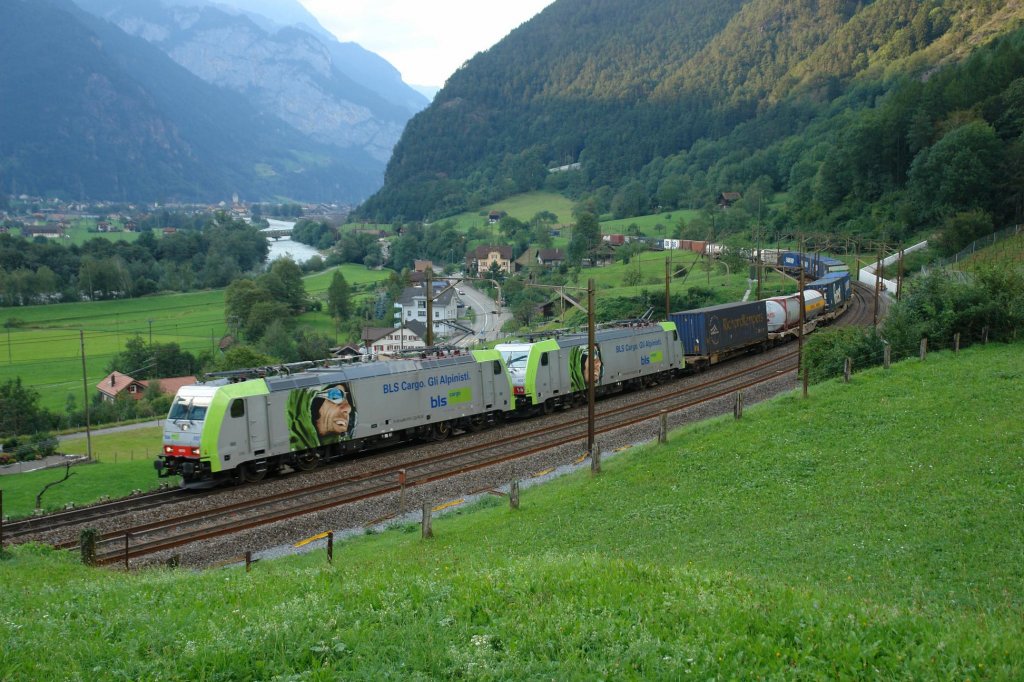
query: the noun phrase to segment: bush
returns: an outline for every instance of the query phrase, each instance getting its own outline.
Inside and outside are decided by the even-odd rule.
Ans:
[[[804,348],[804,360],[807,370],[809,383],[817,383],[843,375],[846,357],[852,358],[854,368],[863,368],[882,364],[884,356],[884,342],[873,328],[866,331],[855,327],[824,329],[810,336]]]

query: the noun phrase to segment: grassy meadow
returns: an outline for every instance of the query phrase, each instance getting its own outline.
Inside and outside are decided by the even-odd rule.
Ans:
[[[64,408],[70,394],[80,407],[83,397],[83,342],[86,367],[86,380],[91,396],[114,354],[122,351],[127,340],[136,334],[155,343],[175,343],[195,354],[216,349],[216,344],[227,331],[224,315],[224,290],[205,291],[106,301],[66,303],[8,308],[4,311],[6,326],[0,333],[0,382],[20,376],[24,384],[39,392],[41,405],[56,410]],[[358,287],[387,278],[387,270],[370,270],[360,265],[340,265],[347,282]],[[324,298],[333,273],[333,269],[305,278],[306,289],[311,296]],[[299,321],[332,331],[335,326],[326,313],[309,313]]]
[[[1019,345],[978,347],[855,374],[849,385],[836,381],[815,386],[805,401],[796,392],[746,410],[742,419],[722,418],[676,430],[665,445],[640,445],[605,461],[603,474],[593,477],[585,470],[524,491],[518,512],[493,496],[434,521],[434,539],[422,540],[416,523],[335,543],[333,565],[320,548],[307,555],[258,562],[248,574],[238,565],[200,572],[171,568],[130,572],[84,568],[73,555],[36,546],[14,547],[1,562],[0,679],[299,680],[369,679],[843,679],[1014,680],[1024,678],[1024,584],[1022,494],[1024,487],[1024,428],[1014,408],[1024,387]],[[61,642],[38,656],[38,642]]]

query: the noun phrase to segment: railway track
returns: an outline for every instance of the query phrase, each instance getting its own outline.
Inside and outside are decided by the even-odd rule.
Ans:
[[[496,438],[488,442],[406,462],[399,466],[382,467],[359,475],[275,494],[258,496],[237,503],[187,514],[177,514],[152,522],[108,531],[97,538],[96,555],[98,564],[126,563],[197,542],[221,537],[380,496],[398,494],[429,483],[530,456],[543,451],[586,439],[587,417],[568,417],[555,426],[547,426]],[[796,354],[795,349],[759,363],[751,369],[717,374],[696,384],[673,389],[662,394],[600,410],[595,431],[599,435],[659,417],[661,413],[679,411],[706,401],[718,399],[796,370]],[[76,539],[56,545],[64,550],[78,547]]]
[[[155,509],[179,502],[187,495],[187,491],[175,489],[152,492],[100,503],[88,506],[4,523],[4,540],[18,540],[25,537],[54,532],[66,528],[85,526],[97,520],[129,512],[138,512]]]

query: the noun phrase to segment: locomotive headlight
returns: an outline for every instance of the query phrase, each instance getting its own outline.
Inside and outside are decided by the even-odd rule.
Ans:
[[[169,445],[164,445],[164,450],[165,454],[169,454],[167,455],[173,454],[173,447]]]
[[[189,423],[185,423],[180,426],[182,431],[188,431],[190,427],[190,425]]]

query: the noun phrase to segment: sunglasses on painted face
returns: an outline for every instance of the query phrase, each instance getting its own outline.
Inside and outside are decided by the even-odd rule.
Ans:
[[[335,404],[340,404],[345,402],[347,397],[345,392],[341,387],[335,386],[315,394],[318,397]]]

